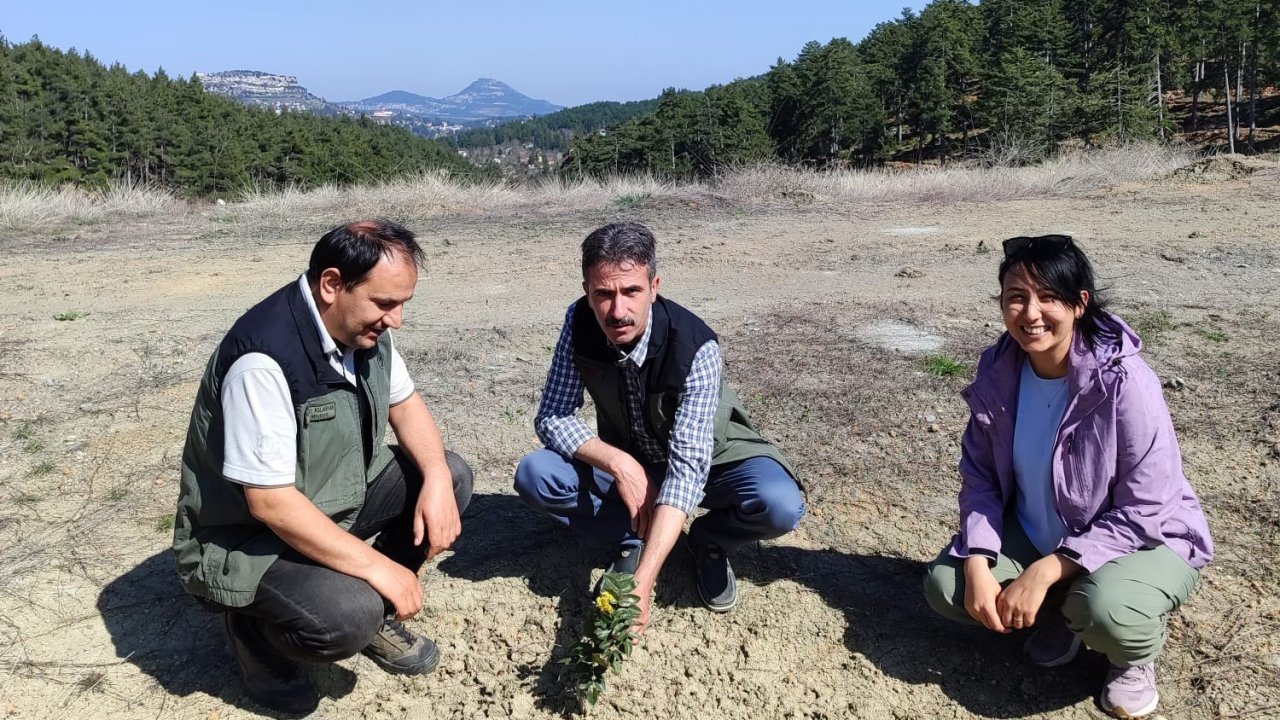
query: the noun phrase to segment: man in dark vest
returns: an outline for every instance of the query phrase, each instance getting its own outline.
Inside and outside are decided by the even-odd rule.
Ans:
[[[471,495],[472,473],[462,458],[444,450],[437,426],[409,377],[389,331],[401,327],[403,306],[414,295],[423,254],[411,231],[388,221],[365,221],[334,228],[314,246],[307,271],[245,313],[222,340],[208,364],[196,397],[184,450],[173,548],[183,586],[205,607],[221,614],[223,629],[251,700],[274,710],[300,714],[314,709],[319,701],[301,662],[332,662],[361,652],[390,673],[415,674],[431,671],[440,660],[437,645],[399,622],[418,614],[424,603],[417,573],[426,560],[450,546],[461,532],[460,515]],[[399,443],[395,448],[383,443],[388,421]]]
[[[568,308],[534,425],[545,448],[525,456],[516,471],[515,488],[528,505],[571,528],[588,542],[617,549],[611,570],[635,573],[641,610],[638,630],[647,626],[653,586],[687,519],[700,506],[710,511],[691,524],[686,542],[695,559],[697,588],[703,604],[715,612],[729,611],[737,603],[737,586],[727,555],[744,544],[780,536],[794,529],[806,510],[802,494],[786,459],[754,429],[736,394],[722,379],[722,358],[716,334],[698,316],[659,294],[654,237],[645,225],[619,222],[597,229],[582,243],[583,297]],[[596,405],[596,432],[575,415],[583,404],[584,387]]]

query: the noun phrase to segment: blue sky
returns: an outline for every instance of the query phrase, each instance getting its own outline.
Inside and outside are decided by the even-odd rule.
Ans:
[[[122,2],[12,1],[0,16],[0,30],[11,43],[25,42],[34,34],[53,47],[88,50],[102,62],[120,61],[131,70],[163,68],[172,75],[188,76],[193,71],[252,69],[296,76],[310,91],[331,100],[354,100],[397,88],[435,97],[453,94],[478,77],[496,77],[528,95],[566,106],[601,100],[632,100],[653,97],[667,86],[695,89],[763,72],[780,56],[791,61],[806,41],[846,37],[856,42],[878,23],[898,17],[904,5],[920,9],[924,3],[899,0],[688,1],[647,0],[643,2],[467,0],[453,2],[260,0],[186,4],[148,0]]]

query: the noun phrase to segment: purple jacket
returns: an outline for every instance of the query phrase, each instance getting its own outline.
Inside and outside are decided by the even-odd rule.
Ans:
[[[1093,572],[1107,562],[1140,549],[1167,545],[1193,568],[1203,568],[1213,557],[1213,544],[1197,498],[1182,472],[1180,451],[1158,377],[1138,355],[1142,342],[1129,326],[1114,315],[1103,314],[1093,348],[1076,331],[1070,353],[1068,375],[1069,401],[1055,441],[1052,465],[1053,497],[1068,534],[1056,552],[1078,562],[1086,572]],[[960,529],[950,551],[955,556],[983,555],[994,558],[1000,550],[1006,509],[1011,507],[1016,489],[1012,457],[1020,371],[1026,354],[1007,332],[980,358],[975,381],[961,393],[971,407],[971,417],[964,435],[961,460]]]

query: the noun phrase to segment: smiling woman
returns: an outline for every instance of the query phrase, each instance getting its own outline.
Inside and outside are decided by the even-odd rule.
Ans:
[[[1142,342],[1125,322],[1104,310],[1087,256],[1068,235],[1009,238],[998,274],[1002,314],[1007,332],[982,354],[975,382],[963,392],[972,412],[961,450],[960,533],[932,564],[924,586],[928,602],[941,615],[1003,633],[1033,627],[1024,649],[1033,663],[1048,667],[1069,663],[1083,644],[1107,655],[1111,665],[1099,702],[1116,717],[1139,717],[1153,712],[1158,702],[1154,665],[1165,641],[1167,616],[1187,599],[1214,550],[1198,500],[1182,472],[1180,451],[1158,378],[1138,355]]]
[[[1037,374],[1044,378],[1060,378],[1066,374],[1068,353],[1077,325],[1087,341],[1092,342],[1104,304],[1099,295],[1090,263],[1074,245],[1071,237],[1061,234],[1035,237],[1014,237],[1004,242],[1005,254],[998,275],[1001,286],[1001,304],[1006,328],[1026,353]]]

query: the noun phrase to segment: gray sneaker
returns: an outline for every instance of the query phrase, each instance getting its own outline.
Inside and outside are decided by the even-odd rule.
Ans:
[[[717,613],[727,612],[737,605],[737,586],[734,572],[723,549],[713,543],[697,544],[690,538],[688,546],[694,558],[696,584],[699,596],[705,607]]]
[[[1154,663],[1125,668],[1118,667],[1113,665],[1109,668],[1100,700],[1103,709],[1118,718],[1128,719],[1145,717],[1153,712],[1157,706],[1159,697],[1156,686]]]
[[[625,573],[634,575],[640,563],[644,547],[643,543],[633,546],[620,546],[617,555],[596,579],[591,588],[591,596],[596,598],[600,593],[605,573]]]
[[[643,551],[644,546],[642,544],[634,546],[624,546],[620,548],[618,556],[613,560],[605,572],[626,573],[634,575],[639,566]]]
[[[416,675],[432,671],[438,664],[440,657],[439,647],[432,640],[409,630],[404,624],[392,617],[385,619],[382,627],[362,653],[388,672],[393,674]]]
[[[1024,645],[1024,650],[1033,663],[1042,667],[1056,667],[1070,662],[1076,655],[1082,643],[1080,637],[1069,629],[1064,618],[1058,613],[1043,613],[1033,632]]]

